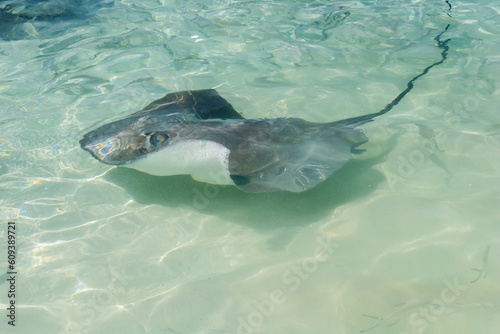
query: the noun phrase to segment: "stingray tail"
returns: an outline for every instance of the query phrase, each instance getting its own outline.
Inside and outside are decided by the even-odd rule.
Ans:
[[[376,117],[383,115],[387,113],[391,110],[413,89],[415,81],[428,73],[430,69],[443,63],[447,58],[448,53],[449,49],[448,43],[451,39],[441,40],[441,36],[449,29],[450,25],[449,23],[441,33],[434,38],[437,43],[438,48],[442,49],[441,55],[441,59],[425,68],[420,74],[412,78],[408,83],[406,89],[402,92],[381,110],[379,112],[365,115],[357,117],[345,119],[335,123],[342,126],[349,125],[358,126],[372,121]],[[451,11],[451,5],[448,0],[446,2],[449,7],[449,11]],[[448,16],[452,17],[451,16],[448,12]]]

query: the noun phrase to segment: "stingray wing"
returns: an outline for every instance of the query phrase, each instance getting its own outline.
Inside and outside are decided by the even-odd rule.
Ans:
[[[271,141],[265,142],[259,141],[253,142],[248,138],[246,144],[240,146],[238,151],[232,152],[229,157],[229,166],[230,176],[237,187],[244,191],[253,193],[279,191],[301,192],[314,187],[325,180],[348,161],[353,150],[368,140],[361,130],[350,128],[334,128],[326,125],[319,127],[315,127],[313,131],[299,131],[294,135],[288,131],[284,136],[281,132],[273,133],[276,137]],[[295,119],[296,122],[307,122]],[[246,155],[247,159],[241,158]]]
[[[230,103],[220,96],[215,89],[209,89],[205,90],[199,90],[170,93],[159,99],[153,102],[140,111],[129,116],[143,116],[147,115],[162,116],[173,114],[203,120],[210,119],[243,119],[243,117],[234,109]]]
[[[140,111],[118,120],[104,125],[85,134],[80,141],[81,147],[89,152],[101,162],[114,165],[121,165],[150,152],[137,144],[143,142],[148,132],[161,132],[161,124],[176,123],[187,120],[232,119],[244,119],[241,115],[223,98],[213,89],[204,90],[186,91],[167,94],[162,98],[153,102]]]

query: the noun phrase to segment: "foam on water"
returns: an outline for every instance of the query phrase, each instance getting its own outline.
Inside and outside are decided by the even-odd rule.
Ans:
[[[499,129],[500,21],[496,4],[488,1],[243,1],[190,1],[124,0],[90,8],[86,15],[68,23],[64,18],[54,27],[44,21],[0,31],[0,127],[0,263],[5,263],[7,220],[17,221],[18,316],[16,330],[21,333],[355,333],[497,333],[499,324],[500,242],[498,238],[500,171]],[[155,177],[126,168],[113,168],[100,164],[77,146],[82,135],[99,124],[128,115],[169,92],[193,89],[214,88],[247,118],[301,117],[310,121],[325,122],[377,112],[403,91],[408,81],[441,57],[434,38],[450,23],[444,39],[450,38],[448,59],[416,82],[415,87],[391,112],[364,126],[368,139],[365,150],[324,183],[306,193],[247,194],[232,186],[219,186],[194,181],[190,176]],[[3,268],[0,276],[0,332],[13,329],[6,323],[7,285]]]

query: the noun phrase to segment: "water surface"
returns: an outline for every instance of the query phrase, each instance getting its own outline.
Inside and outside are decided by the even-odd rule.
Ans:
[[[499,147],[500,7],[491,1],[220,1],[126,0],[102,3],[81,0],[85,16],[59,17],[52,27],[48,20],[18,22],[16,26],[0,25],[0,212],[0,258],[4,264],[8,219],[17,222],[18,264],[17,331],[21,333],[330,333],[497,333],[499,322],[500,243],[499,239],[500,151]],[[450,25],[443,38],[450,39],[448,59],[417,81],[414,88],[390,113],[363,127],[370,141],[344,168],[318,187],[303,193],[248,194],[230,186],[216,186],[195,182],[188,176],[154,177],[131,170],[102,165],[77,146],[81,135],[99,125],[136,111],[171,91],[214,88],[247,118],[299,117],[322,123],[379,111],[403,90],[409,80],[442,56],[434,38]],[[7,283],[2,275],[0,307],[7,308]],[[0,328],[11,332],[3,310]]]

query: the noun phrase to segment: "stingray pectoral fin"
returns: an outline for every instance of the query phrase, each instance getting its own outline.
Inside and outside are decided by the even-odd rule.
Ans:
[[[255,193],[279,191],[302,192],[314,187],[325,180],[335,171],[344,165],[349,159],[349,152],[337,155],[335,160],[327,161],[315,161],[311,159],[303,162],[299,165],[291,167],[274,168],[265,170],[251,175],[230,175],[231,179],[237,187],[246,192]]]
[[[159,116],[163,116],[173,114],[181,114],[203,120],[212,119],[244,119],[232,106],[228,101],[221,97],[215,89],[208,89],[204,90],[182,91],[181,92],[169,93],[162,98],[154,101],[140,111],[130,116],[152,115]]]
[[[273,163],[260,170],[253,172],[244,174],[240,173],[231,173],[230,177],[237,187],[246,192],[253,193],[279,191],[302,192],[314,187],[325,180],[348,161],[351,153],[352,143],[339,135],[321,139],[314,142],[306,142],[288,147],[275,147],[282,152],[287,151],[282,156]]]
[[[251,182],[251,178],[249,177],[238,175],[230,175],[231,180],[232,180],[237,187],[241,188],[246,186],[247,185]]]

